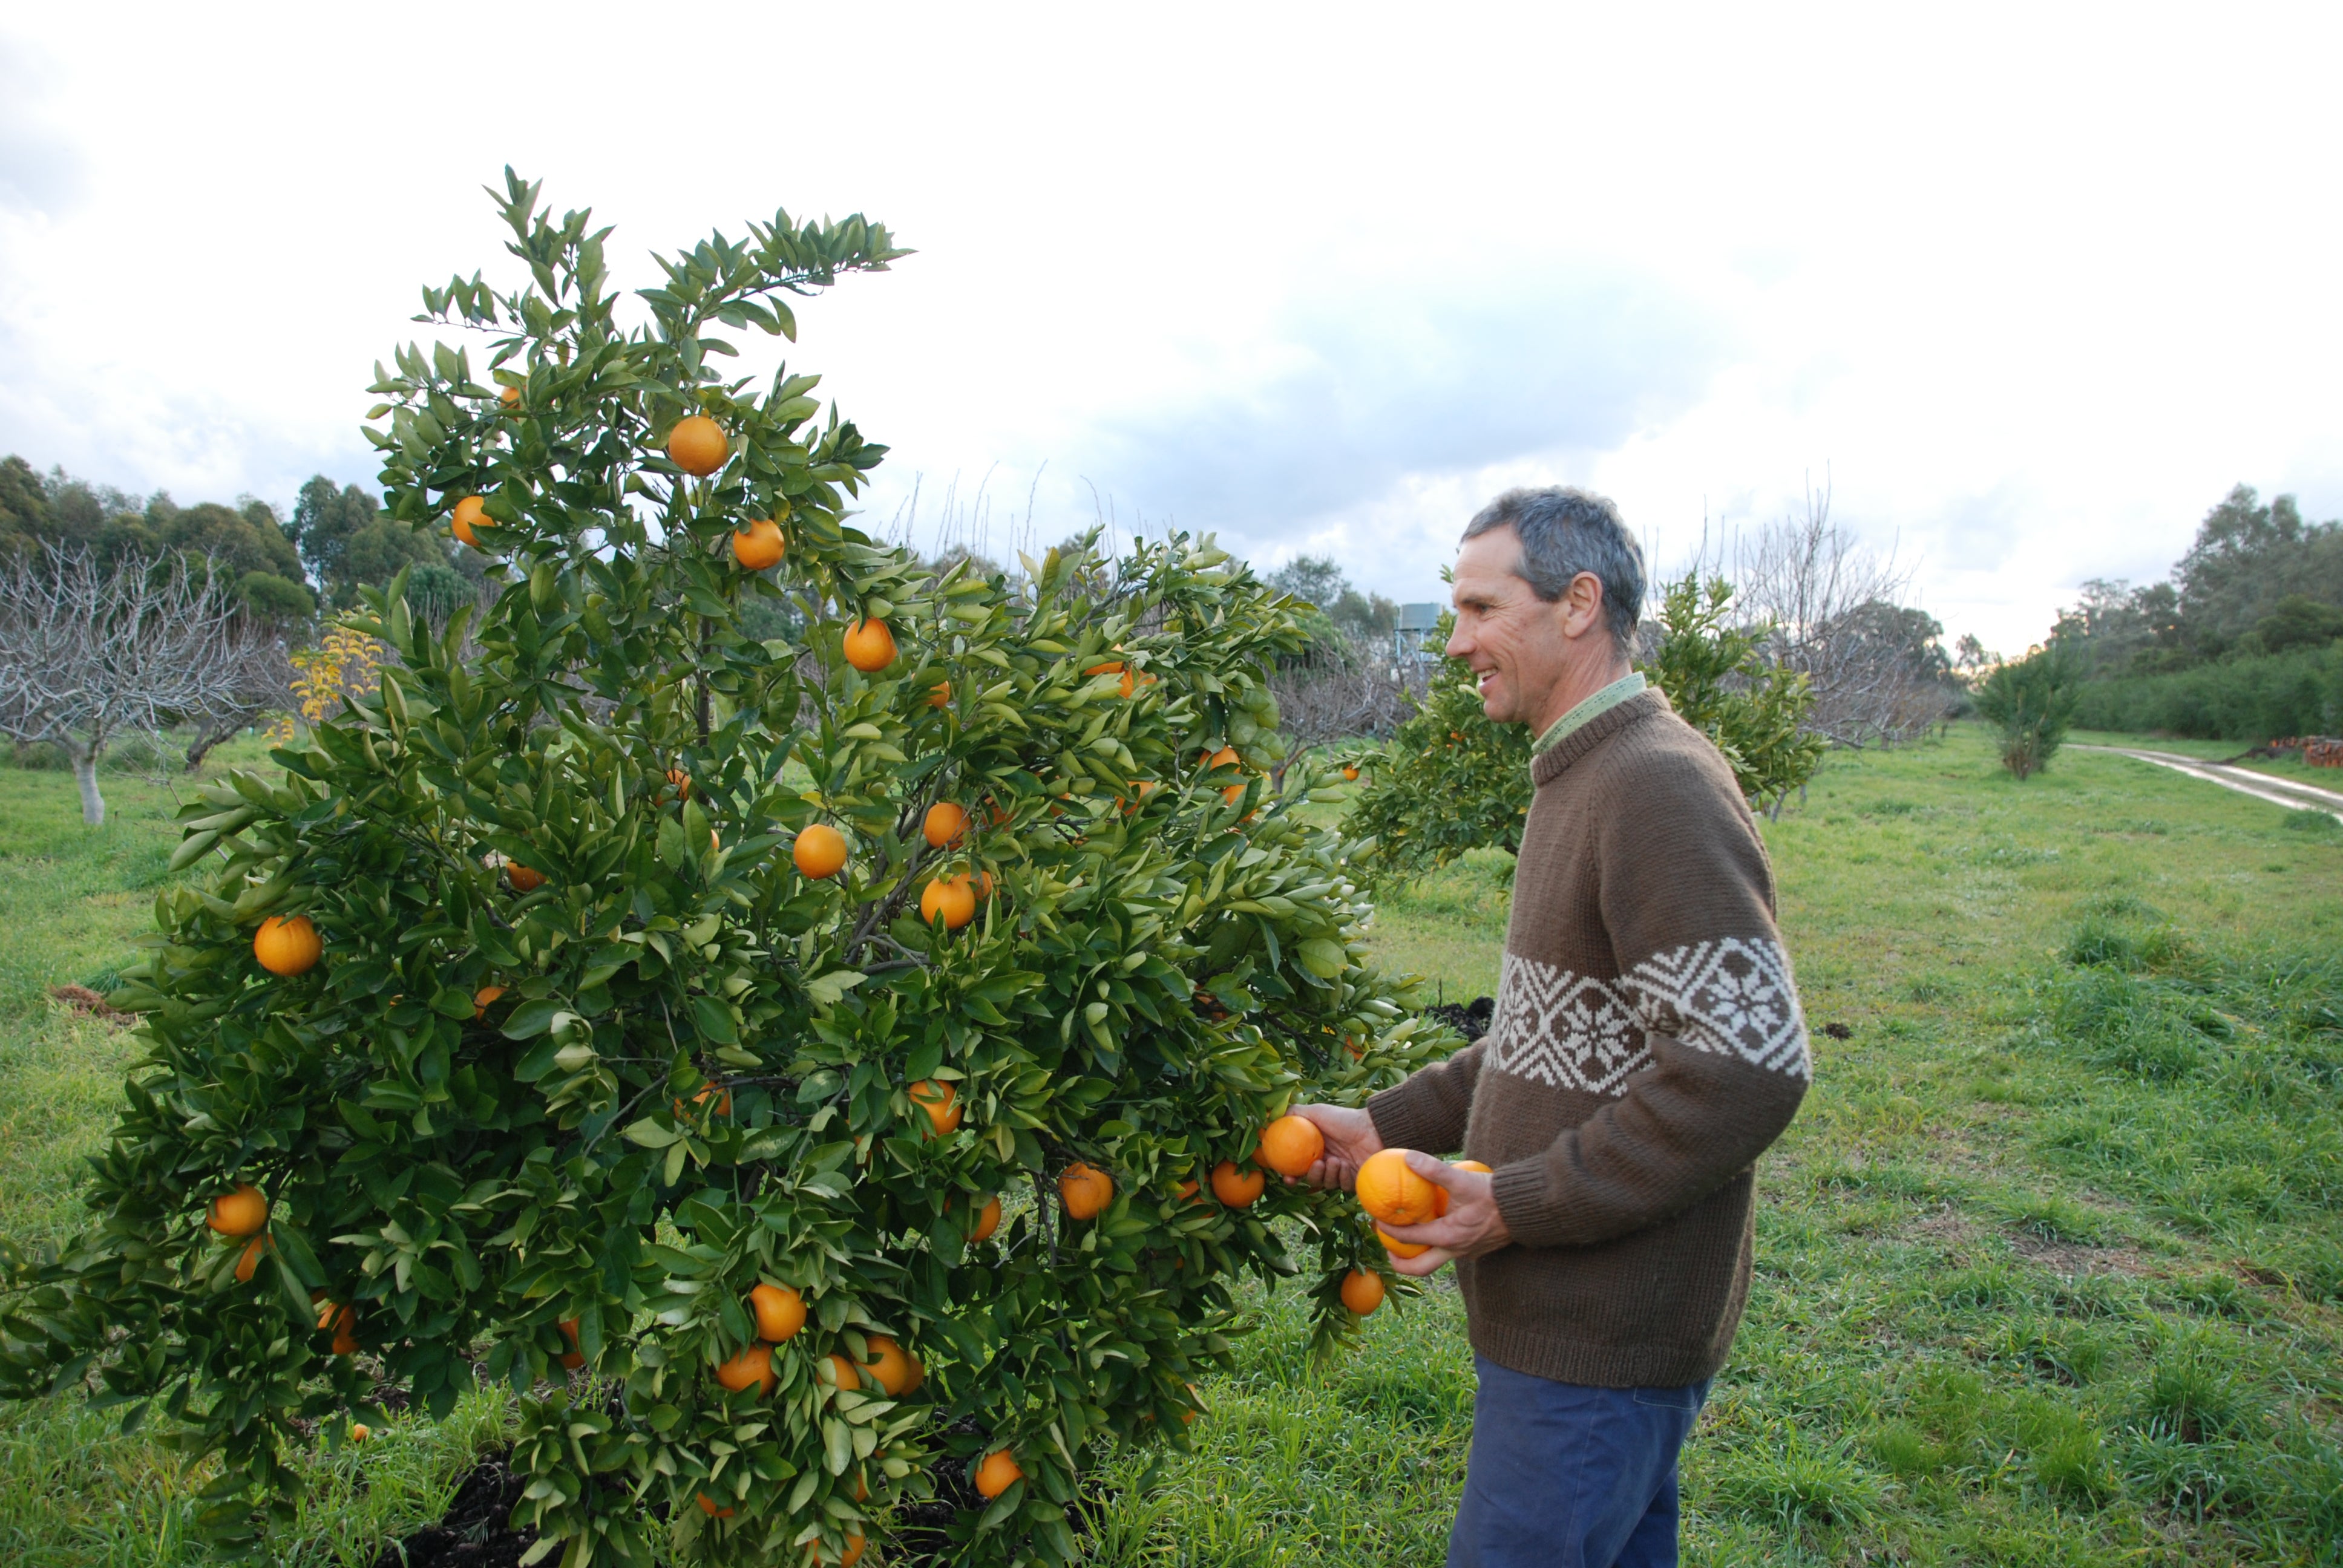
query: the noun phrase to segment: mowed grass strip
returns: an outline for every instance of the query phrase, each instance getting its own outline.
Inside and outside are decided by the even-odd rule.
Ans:
[[[1757,1276],[1743,1335],[1685,1460],[1687,1560],[1700,1563],[2343,1563],[2343,1400],[2335,1141],[2339,1029],[2332,955],[2343,943],[2343,837],[2291,825],[2285,810],[2120,757],[2070,751],[2025,786],[2002,777],[1980,732],[1957,726],[1949,739],[1885,755],[1839,755],[1766,833],[1816,1044],[1818,1081],[1796,1126],[1763,1168]],[[1259,1329],[1239,1342],[1237,1374],[1206,1380],[1190,1452],[1131,1452],[1109,1464],[1091,1521],[1093,1562],[1200,1564],[1423,1563],[1440,1561],[1469,1441],[1472,1376],[1459,1301],[1444,1283],[1378,1312],[1355,1354],[1312,1366],[1296,1284],[1252,1297]],[[72,1163],[103,1136],[129,1048],[118,1031],[66,1016],[41,990],[125,961],[170,846],[167,796],[118,783],[114,824],[83,835],[65,776],[0,772],[0,911],[34,938],[0,966],[0,1231],[48,1236],[72,1221]],[[0,1415],[0,1561],[198,1562],[174,1532],[195,1483],[161,1449],[69,1397]],[[314,1461],[318,1485],[288,1561],[366,1563],[382,1537],[429,1516],[504,1412],[488,1402],[439,1430],[401,1420],[389,1438]],[[1384,898],[1373,935],[1383,962],[1424,973],[1450,1002],[1491,991],[1507,910],[1508,859],[1484,852]]]

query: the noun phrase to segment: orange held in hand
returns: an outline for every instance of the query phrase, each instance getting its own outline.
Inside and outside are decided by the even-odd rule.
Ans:
[[[1069,1218],[1084,1221],[1091,1219],[1107,1207],[1113,1196],[1113,1182],[1109,1175],[1087,1164],[1078,1162],[1061,1174],[1058,1182],[1061,1203]]]
[[[287,918],[269,917],[263,921],[254,937],[254,955],[265,970],[286,979],[302,974],[314,966],[322,955],[322,941],[307,917],[297,915]]]
[[[729,455],[729,442],[721,427],[713,419],[699,414],[679,420],[671,431],[667,443],[668,456],[678,467],[695,477],[706,477],[722,467]]]
[[[451,519],[451,531],[456,538],[467,546],[479,548],[476,528],[493,526],[492,521],[485,517],[484,503],[480,497],[465,497],[455,505]]]
[[[844,867],[848,857],[846,839],[837,829],[825,824],[814,823],[800,830],[797,836],[792,852],[792,861],[799,872],[809,879],[822,879],[834,876]]]
[[[960,1126],[963,1109],[958,1102],[955,1090],[950,1083],[931,1079],[921,1081],[910,1086],[907,1095],[915,1105],[925,1111],[935,1134],[940,1136],[950,1133]]]
[[[1262,1131],[1255,1159],[1284,1177],[1302,1177],[1324,1154],[1325,1145],[1322,1132],[1312,1121],[1297,1115],[1288,1114],[1272,1121]]]
[[[761,1282],[751,1289],[749,1299],[758,1334],[761,1340],[775,1343],[786,1342],[800,1331],[806,1319],[806,1311],[800,1292],[794,1288]]]
[[[1222,1203],[1232,1208],[1244,1208],[1259,1198],[1265,1186],[1265,1176],[1259,1171],[1242,1171],[1234,1162],[1224,1160],[1215,1166],[1211,1176],[1212,1190]]]
[[[988,1500],[995,1499],[1023,1477],[1023,1473],[1007,1448],[987,1453],[975,1472],[973,1483],[980,1493]]]
[[[1383,1302],[1386,1288],[1381,1276],[1366,1271],[1353,1270],[1346,1274],[1340,1287],[1340,1296],[1345,1307],[1355,1315],[1363,1317],[1373,1313]]]
[[[948,930],[957,930],[968,924],[975,913],[976,899],[972,879],[967,873],[948,877],[940,876],[930,879],[922,892],[920,908],[922,920],[931,924],[940,915]]]
[[[851,623],[842,637],[842,651],[848,662],[860,672],[874,673],[886,669],[897,658],[897,644],[890,628],[884,621],[864,618]]]
[[[772,1368],[770,1347],[758,1342],[749,1345],[716,1368],[717,1381],[729,1392],[739,1392],[754,1385],[759,1388],[760,1396],[770,1394],[779,1380]]]
[[[738,565],[749,571],[763,571],[778,564],[784,558],[785,547],[778,524],[770,519],[757,519],[734,533],[730,543]]]
[[[931,848],[950,848],[960,842],[969,825],[969,814],[959,805],[950,802],[938,802],[928,809],[923,819],[922,832],[926,841]]]
[[[268,1202],[256,1188],[248,1183],[238,1183],[230,1192],[214,1197],[208,1204],[206,1222],[210,1229],[223,1237],[238,1238],[255,1236],[266,1225],[269,1211]]]
[[[1355,1184],[1358,1200],[1369,1214],[1384,1224],[1409,1226],[1423,1223],[1438,1216],[1441,1189],[1409,1168],[1403,1150],[1385,1149],[1368,1158],[1358,1170]]]
[[[1404,1242],[1396,1240],[1378,1227],[1376,1232],[1379,1241],[1388,1252],[1397,1258],[1413,1258],[1430,1250],[1428,1245]]]

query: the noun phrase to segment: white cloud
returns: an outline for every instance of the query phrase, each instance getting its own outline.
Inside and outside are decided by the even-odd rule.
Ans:
[[[0,447],[135,489],[286,498],[310,471],[370,476],[357,427],[371,363],[409,335],[417,282],[506,263],[480,186],[509,160],[562,206],[594,204],[625,258],[772,211],[870,211],[921,254],[807,307],[793,352],[896,457],[872,506],[883,522],[922,474],[926,516],[952,476],[986,494],[1003,538],[1034,479],[1035,532],[1054,539],[1109,496],[1117,514],[1220,528],[1267,558],[1332,549],[1363,582],[1403,598],[1431,597],[1461,518],[1504,482],[1567,478],[1611,491],[1668,560],[1710,519],[1743,525],[1783,509],[1827,468],[1841,516],[1921,562],[1929,608],[2001,647],[2022,647],[2084,577],[2159,575],[2232,482],[2299,492],[2311,516],[2343,513],[2343,382],[2326,67],[2343,30],[2330,6],[2260,9],[1634,10],[1575,18],[1549,8],[1191,7],[1166,14],[910,6],[781,21],[765,8],[702,7],[696,35],[639,9],[418,7],[387,17],[308,9],[58,8],[0,32]]]

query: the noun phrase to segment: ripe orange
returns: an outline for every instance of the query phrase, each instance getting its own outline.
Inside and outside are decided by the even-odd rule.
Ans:
[[[845,1354],[833,1352],[827,1358],[834,1382],[841,1390],[852,1391],[860,1389],[862,1380],[853,1362]]]
[[[451,531],[456,538],[467,546],[479,548],[476,528],[493,526],[493,522],[485,517],[483,499],[477,495],[461,498],[454,508],[451,519]]]
[[[733,1107],[729,1090],[710,1083],[693,1095],[690,1104],[695,1110],[707,1107],[712,1098],[714,1113],[720,1117],[729,1115]],[[679,1115],[684,1112],[684,1106],[678,1101],[675,1107]]]
[[[917,1390],[923,1381],[924,1372],[919,1361],[902,1349],[892,1338],[883,1335],[870,1335],[866,1341],[870,1360],[860,1368],[891,1398],[900,1398]]]
[[[1121,677],[1119,684],[1121,697],[1128,699],[1133,695],[1135,689],[1134,677],[1122,661],[1111,661],[1088,667],[1084,672],[1085,676],[1094,676],[1109,673],[1119,673]]]
[[[712,1518],[728,1518],[733,1516],[735,1511],[728,1506],[720,1506],[707,1493],[703,1492],[697,1494],[696,1502],[703,1513]]]
[[[557,1326],[571,1348],[558,1357],[558,1362],[565,1369],[573,1370],[583,1365],[586,1359],[578,1346],[579,1321],[574,1317],[559,1321]]]
[[[1242,1171],[1234,1162],[1224,1160],[1215,1166],[1210,1178],[1214,1195],[1225,1205],[1232,1208],[1244,1208],[1259,1198],[1265,1186],[1265,1175],[1258,1171]]]
[[[248,1183],[238,1183],[230,1192],[214,1197],[208,1205],[206,1221],[210,1229],[223,1237],[238,1238],[255,1236],[266,1224],[270,1205],[257,1189]]]
[[[940,849],[952,847],[960,841],[969,825],[969,815],[960,806],[950,802],[939,802],[929,809],[923,819],[922,830],[925,840],[930,847]]]
[[[1428,1245],[1404,1242],[1396,1240],[1377,1226],[1377,1237],[1387,1251],[1398,1258],[1413,1258],[1430,1250]]]
[[[1322,1132],[1312,1121],[1290,1113],[1271,1122],[1262,1133],[1255,1159],[1285,1177],[1301,1177],[1324,1155],[1325,1145]]]
[[[1024,1473],[1009,1450],[1004,1448],[986,1454],[974,1473],[973,1483],[980,1493],[988,1500],[995,1499],[1023,1477]]]
[[[837,829],[825,824],[814,823],[801,829],[797,836],[792,852],[792,860],[799,872],[809,879],[822,879],[836,875],[845,865],[848,856],[846,840]]]
[[[897,658],[897,645],[890,629],[883,620],[857,619],[850,625],[842,638],[842,651],[848,662],[860,672],[874,673],[885,669]]]
[[[526,894],[543,885],[547,879],[545,874],[516,862],[508,861],[504,868],[508,881],[516,891]]]
[[[729,441],[719,424],[704,415],[694,415],[679,421],[671,431],[667,443],[668,456],[678,467],[695,477],[706,477],[722,467],[729,455]]]
[[[1443,1190],[1411,1170],[1405,1161],[1406,1151],[1387,1148],[1368,1158],[1358,1170],[1355,1185],[1358,1201],[1370,1215],[1384,1224],[1416,1225],[1437,1217],[1437,1201]]]
[[[519,388],[510,386],[502,386],[498,391],[499,401],[508,408],[518,407],[522,400],[522,394]]]
[[[331,1352],[337,1356],[352,1354],[359,1348],[355,1337],[355,1309],[319,1296],[313,1302],[320,1307],[316,1327],[320,1331],[332,1330]]]
[[[1133,815],[1141,808],[1147,796],[1157,787],[1154,780],[1130,780],[1132,795],[1125,799],[1122,809],[1125,815]]]
[[[1001,1199],[996,1195],[988,1197],[978,1211],[975,1226],[970,1232],[967,1239],[970,1244],[979,1243],[988,1240],[996,1232],[1002,1216]]]
[[[715,1371],[718,1382],[729,1391],[738,1392],[757,1385],[760,1396],[770,1394],[779,1379],[772,1368],[770,1347],[760,1342],[749,1345],[729,1359],[719,1364]]]
[[[850,1532],[846,1537],[844,1546],[839,1560],[840,1568],[853,1568],[862,1555],[866,1545],[865,1536],[860,1532]]]
[[[1182,1180],[1175,1189],[1175,1199],[1183,1202],[1192,1200],[1199,1191],[1199,1183],[1193,1180]]]
[[[938,1136],[947,1135],[958,1128],[962,1119],[963,1109],[957,1100],[956,1091],[950,1083],[930,1079],[913,1083],[908,1091],[908,1096],[915,1106],[925,1111],[934,1133]]]
[[[1114,1190],[1112,1180],[1108,1174],[1083,1162],[1078,1162],[1061,1174],[1058,1183],[1062,1206],[1068,1217],[1087,1221],[1104,1210],[1111,1201]]]
[[[674,798],[679,800],[689,799],[692,791],[692,781],[689,773],[679,767],[667,769],[666,777],[670,787],[675,792]]]
[[[800,1292],[794,1288],[760,1282],[749,1294],[759,1338],[769,1342],[784,1342],[799,1332],[806,1319],[806,1310]]]
[[[322,955],[322,941],[310,920],[301,914],[287,918],[270,917],[263,920],[254,938],[254,954],[264,969],[281,977],[296,977],[312,968]]]
[[[1340,1287],[1340,1295],[1345,1308],[1361,1318],[1372,1314],[1383,1302],[1386,1288],[1381,1276],[1365,1271],[1353,1270],[1346,1274]]]
[[[930,691],[928,706],[937,709],[942,709],[948,705],[950,695],[950,684],[949,679],[939,681]]]
[[[478,1020],[485,1017],[487,1009],[505,993],[505,988],[494,985],[487,985],[477,990],[474,997],[475,1006],[474,1019]]]
[[[1360,777],[1360,769],[1354,766],[1345,766],[1342,771],[1344,781],[1354,781]]]
[[[785,546],[777,523],[770,519],[757,519],[733,533],[731,548],[737,562],[742,568],[753,572],[765,570],[778,564],[783,558]]]
[[[370,1428],[366,1423],[353,1423],[349,1430],[350,1440],[354,1442],[365,1442],[371,1437]]]
[[[261,1257],[266,1250],[266,1242],[264,1237],[256,1236],[246,1242],[239,1256],[233,1271],[237,1283],[248,1283],[255,1275]]]
[[[1206,759],[1206,768],[1211,769],[1242,767],[1241,758],[1232,747],[1225,746]],[[1242,783],[1224,787],[1222,792],[1225,802],[1233,804],[1242,796],[1245,787]]]
[[[1451,1162],[1456,1169],[1482,1173],[1493,1174],[1493,1168],[1483,1162],[1473,1160],[1463,1160]]]
[[[940,915],[948,930],[956,930],[969,923],[975,914],[976,898],[971,878],[966,872],[950,877],[939,876],[930,879],[922,891],[920,907],[922,920],[932,923]]]

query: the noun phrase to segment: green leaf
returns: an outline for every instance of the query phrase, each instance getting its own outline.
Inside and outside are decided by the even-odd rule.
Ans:
[[[1348,956],[1342,945],[1325,939],[1312,939],[1298,944],[1297,954],[1303,967],[1311,973],[1323,979],[1332,979],[1348,967]]]
[[[506,1038],[516,1040],[528,1039],[544,1033],[551,1028],[554,1020],[562,1011],[562,1004],[556,1000],[549,999],[525,1002],[513,1010],[501,1031]]]

